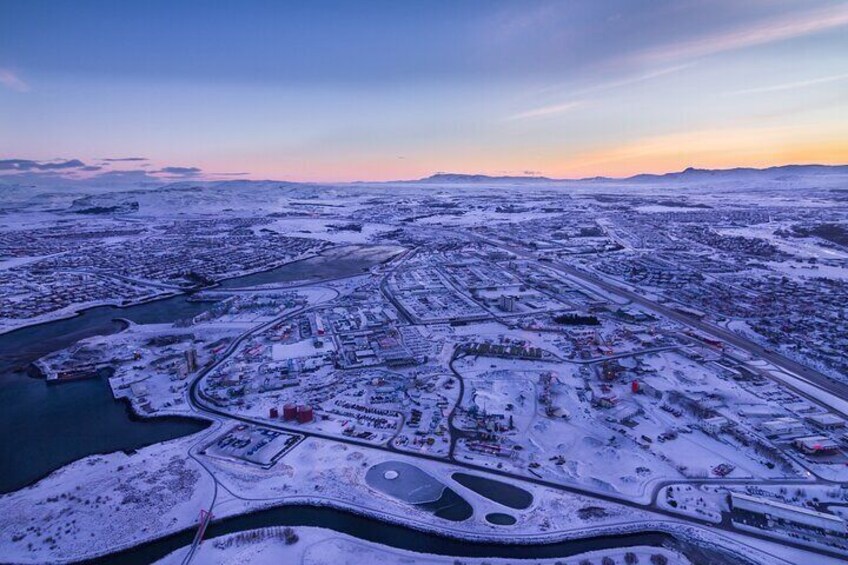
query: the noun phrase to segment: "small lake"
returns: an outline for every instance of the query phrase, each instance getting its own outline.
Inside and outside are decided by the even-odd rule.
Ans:
[[[457,522],[466,520],[473,515],[473,509],[470,504],[453,490],[415,465],[399,461],[385,461],[372,466],[366,473],[366,483],[372,488],[408,504],[413,505],[433,513],[437,517]]]
[[[492,524],[508,526],[509,525],[514,525],[517,521],[515,517],[511,515],[503,513],[490,513],[485,516],[486,521]]]
[[[528,508],[533,503],[533,497],[531,493],[523,489],[508,483],[480,476],[457,472],[452,475],[453,480],[480,495],[502,505],[519,510]]]

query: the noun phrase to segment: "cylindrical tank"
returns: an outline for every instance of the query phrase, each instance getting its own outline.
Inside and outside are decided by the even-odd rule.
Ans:
[[[295,404],[286,404],[283,409],[283,417],[285,421],[290,421],[296,419],[297,415],[297,408]]]
[[[313,410],[311,406],[305,405],[297,407],[297,421],[300,423],[304,423],[311,422],[313,418]]]

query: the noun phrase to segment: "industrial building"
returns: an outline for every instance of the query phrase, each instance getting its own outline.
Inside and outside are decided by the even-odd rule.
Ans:
[[[780,417],[765,422],[761,424],[760,429],[764,432],[767,437],[771,437],[792,435],[805,434],[807,430],[803,423],[794,418],[786,417]]]
[[[762,529],[783,528],[806,530],[822,535],[846,535],[846,522],[838,516],[780,502],[764,498],[760,498],[733,492],[731,496],[731,518],[734,522]]]
[[[730,427],[730,423],[727,418],[720,416],[716,416],[703,420],[701,426],[705,432],[715,435]]]
[[[796,439],[793,443],[795,447],[804,453],[810,455],[826,455],[838,452],[838,444],[833,440],[825,436],[810,436]]]
[[[507,295],[502,295],[500,298],[499,305],[500,309],[506,312],[513,312],[515,309],[515,296]]]
[[[831,413],[824,413],[820,414],[816,414],[808,416],[805,419],[807,422],[823,430],[835,430],[845,427],[845,421]]]

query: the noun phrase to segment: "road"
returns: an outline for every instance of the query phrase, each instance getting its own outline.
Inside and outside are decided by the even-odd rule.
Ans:
[[[637,293],[601,278],[561,262],[551,262],[546,265],[583,282],[600,288],[607,292],[629,300],[633,303],[641,305],[683,325],[694,329],[704,334],[721,340],[755,357],[759,357],[780,368],[796,375],[819,388],[842,399],[848,399],[848,384],[837,381],[809,367],[780,354],[729,330],[708,323],[647,298]],[[474,236],[479,240],[491,245],[508,251],[522,257],[537,260],[535,253],[529,250],[491,240],[480,236]]]
[[[567,493],[591,498],[656,514],[679,521],[687,522],[771,542],[776,542],[773,538],[753,532],[737,530],[726,517],[719,524],[667,510],[656,505],[656,496],[666,484],[655,485],[651,503],[641,503],[614,495],[588,490],[543,479],[477,465],[455,458],[447,459],[440,456],[403,451],[389,445],[376,445],[354,439],[310,430],[301,426],[288,426],[262,419],[248,417],[230,413],[210,404],[198,392],[199,378],[191,384],[190,395],[192,406],[203,412],[228,419],[307,437],[314,438],[387,452],[396,455],[446,464],[474,472],[497,476],[521,483],[527,483]],[[824,549],[814,548],[787,540],[779,540],[781,544],[831,557],[843,559],[844,555]],[[797,484],[815,484],[811,481],[803,481]],[[674,481],[673,484],[684,484],[688,481]],[[701,481],[691,481],[697,485]],[[788,484],[796,484],[795,480]]]
[[[664,509],[656,504],[657,496],[667,483],[654,485],[650,503],[642,503],[612,494],[594,491],[545,479],[477,465],[456,458],[452,455],[456,439],[452,439],[449,457],[400,450],[389,443],[385,445],[377,445],[361,440],[315,431],[301,425],[286,425],[260,418],[254,418],[232,413],[220,408],[203,396],[200,384],[202,379],[216,369],[238,350],[239,346],[248,338],[277,324],[289,320],[320,305],[313,305],[291,311],[245,332],[236,338],[215,362],[202,368],[193,379],[188,390],[188,401],[191,407],[198,412],[220,418],[228,419],[307,437],[372,449],[416,459],[441,463],[480,473],[498,476],[522,483],[527,483],[567,493],[595,499],[652,513],[684,522],[768,541],[775,542],[773,538],[755,532],[741,531],[735,528],[725,515],[722,523],[718,524]],[[782,540],[778,543],[806,551],[843,559],[844,555],[822,548],[814,548],[788,540]],[[383,285],[395,266],[385,272],[380,283],[381,290],[387,290]],[[452,361],[450,368],[458,378],[461,392],[464,386],[461,375],[455,372]],[[681,480],[673,484],[691,483],[699,485],[699,481],[689,481]],[[634,294],[633,302],[649,302]],[[449,420],[451,431],[455,431],[452,412]],[[189,562],[194,554],[193,547],[185,563]],[[594,280],[586,280],[592,284],[604,287]],[[816,481],[807,481],[802,484],[815,484]],[[217,480],[210,471],[217,484]]]

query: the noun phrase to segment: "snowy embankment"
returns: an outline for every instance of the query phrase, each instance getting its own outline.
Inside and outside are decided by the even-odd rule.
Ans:
[[[165,291],[152,295],[146,296],[137,300],[126,301],[119,298],[107,300],[99,300],[73,304],[61,309],[52,311],[32,318],[14,319],[4,318],[0,320],[0,335],[25,328],[76,317],[88,310],[100,307],[107,307],[126,308],[177,296],[183,293],[174,291]]]
[[[59,563],[83,560],[115,552],[196,527],[199,509],[208,509],[217,490],[217,501],[213,509],[217,520],[253,511],[284,505],[327,506],[413,529],[473,541],[524,544],[546,543],[651,530],[669,533],[682,540],[723,547],[737,555],[757,556],[749,546],[728,540],[727,536],[669,519],[658,519],[654,514],[547,489],[533,488],[534,505],[519,517],[516,526],[500,527],[486,523],[483,517],[494,503],[471,498],[470,492],[455,488],[473,503],[475,516],[463,523],[450,522],[370,490],[361,479],[365,469],[387,457],[366,448],[351,448],[314,441],[303,442],[288,455],[294,466],[279,464],[271,471],[254,469],[247,473],[245,465],[185,457],[187,450],[208,440],[221,430],[214,427],[197,435],[147,447],[132,455],[120,453],[85,458],[58,471],[29,488],[0,497],[0,553],[6,561],[25,563]],[[588,504],[603,510],[603,516],[583,518],[580,510]],[[426,469],[445,481],[450,470],[434,464]],[[773,559],[762,556],[758,563],[776,563]],[[214,472],[220,482],[216,486],[207,471]]]
[[[207,541],[200,546],[193,559],[195,563],[216,564],[230,564],[251,563],[257,565],[284,563],[291,564],[327,565],[373,563],[412,563],[424,565],[454,565],[459,562],[468,565],[506,565],[510,563],[519,563],[576,565],[587,560],[592,563],[601,563],[606,556],[616,563],[625,563],[625,555],[630,554],[639,560],[633,563],[651,563],[651,556],[660,555],[665,556],[667,565],[688,565],[690,561],[678,553],[667,549],[643,546],[588,552],[566,558],[522,560],[494,558],[467,558],[457,559],[447,556],[412,552],[360,540],[351,536],[323,528],[300,527],[292,529],[268,528],[223,536]],[[188,550],[185,546],[159,561],[156,565],[177,565],[182,563]]]
[[[144,448],[130,455],[121,452],[87,457],[64,467],[31,486],[0,497],[0,555],[4,562],[27,563],[56,563],[76,561],[117,551],[174,532],[193,527],[197,520],[197,511],[211,502],[215,486],[209,475],[194,460],[184,457],[188,446],[196,440],[194,435]]]
[[[133,300],[118,297],[70,304],[63,308],[55,310],[30,318],[0,318],[0,335],[24,328],[76,317],[88,310],[100,307],[128,308],[181,295],[185,291],[163,286],[156,282],[138,280],[133,282],[150,290],[152,293]],[[284,261],[274,263],[270,266],[265,266],[260,268],[234,271],[221,278],[217,282],[239,278],[280,268],[289,264],[320,256],[320,254],[309,251],[286,258]],[[217,285],[209,288],[215,289]]]

